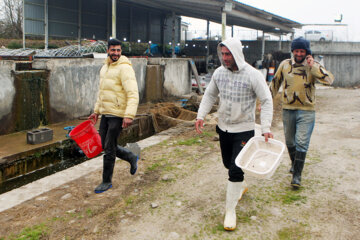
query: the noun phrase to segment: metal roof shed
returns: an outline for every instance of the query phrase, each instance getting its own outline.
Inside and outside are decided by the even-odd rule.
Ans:
[[[153,35],[155,39],[160,33],[161,43],[165,42],[164,32],[168,30],[168,35],[173,39],[179,38],[179,20],[175,17],[180,15],[203,19],[222,24],[223,31],[222,36],[225,37],[225,25],[232,25],[261,30],[265,32],[280,35],[294,32],[294,28],[301,28],[301,24],[290,20],[244,4],[231,0],[120,0],[65,0],[61,1],[51,0],[23,0],[24,4],[24,42],[25,40],[25,34],[44,35],[47,48],[47,40],[49,36],[69,37],[81,39],[92,35],[99,39],[105,39],[111,35],[117,37],[117,32],[129,35],[128,40],[135,40],[138,34],[148,41]],[[171,28],[164,27],[164,24],[167,19],[171,19]],[[175,44],[174,40],[171,41],[174,49]]]

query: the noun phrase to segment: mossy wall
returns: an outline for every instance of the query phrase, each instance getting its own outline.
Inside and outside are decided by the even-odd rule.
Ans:
[[[49,122],[49,88],[48,79],[49,73],[45,70],[35,70],[30,71],[14,71],[14,83],[16,92],[15,96],[15,100],[13,105],[14,119],[14,131],[19,131],[31,129],[36,128],[43,125],[47,125]]]

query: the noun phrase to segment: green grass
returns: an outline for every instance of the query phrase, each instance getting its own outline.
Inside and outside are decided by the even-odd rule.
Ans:
[[[203,141],[201,141],[199,136],[198,136],[184,140],[180,141],[177,142],[178,145],[184,145],[188,146],[197,145],[201,143]]]
[[[130,196],[126,198],[125,202],[126,206],[131,205],[134,201],[135,197],[134,196]]]
[[[47,231],[47,227],[43,224],[39,224],[41,225],[36,225],[32,227],[28,227],[23,229],[22,232],[15,237],[9,238],[12,240],[34,240],[47,239],[48,235]]]
[[[157,162],[153,164],[147,168],[147,170],[152,171],[153,171],[160,167],[161,165],[161,164]]]
[[[92,210],[93,209],[88,208],[86,211],[86,215],[89,217],[92,217],[94,214]]]
[[[300,240],[307,239],[307,238],[309,235],[306,230],[304,226],[300,225],[296,225],[296,226],[282,228],[277,232],[278,238],[280,240]]]
[[[284,194],[280,195],[280,199],[281,198],[283,204],[292,204],[296,202],[306,203],[307,199],[307,197],[305,196],[301,196],[300,193],[293,191],[288,191]]]

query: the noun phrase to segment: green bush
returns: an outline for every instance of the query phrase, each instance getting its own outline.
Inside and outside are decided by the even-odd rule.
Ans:
[[[7,48],[12,49],[17,49],[22,48],[22,44],[18,42],[12,41],[7,45]]]

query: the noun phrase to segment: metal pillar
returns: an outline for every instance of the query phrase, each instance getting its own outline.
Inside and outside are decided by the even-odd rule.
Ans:
[[[131,44],[131,41],[136,41],[136,39],[133,39],[132,29],[133,23],[133,7],[130,7],[129,22],[128,26],[129,40],[129,44]]]
[[[282,47],[282,35],[280,35],[279,38],[279,51],[281,51]]]
[[[44,3],[44,20],[45,36],[45,51],[49,50],[48,49],[48,0],[45,0]]]
[[[116,1],[118,0],[112,0],[112,38],[116,38]]]
[[[232,24],[231,29],[231,36],[233,39],[234,35],[234,26]]]
[[[226,12],[224,11],[222,11],[222,40],[223,42],[226,38]]]
[[[206,53],[205,66],[206,72],[208,72],[208,68],[209,56],[209,44],[210,32],[209,34],[210,30],[209,32],[210,26],[210,22],[211,21],[207,20],[207,34],[206,49]]]
[[[161,20],[161,40],[162,52],[162,56],[166,55],[165,54],[165,29],[164,25],[166,18],[166,16],[164,15],[162,15]]]
[[[149,11],[147,14],[147,29],[146,36],[146,40],[149,44],[149,41],[151,41],[151,14]]]
[[[78,0],[78,11],[79,9],[78,16],[78,40],[79,50],[81,47],[81,34],[82,30],[81,26],[82,22],[81,20],[82,16],[82,0]]]
[[[265,48],[265,33],[263,30],[262,35],[262,42],[261,55],[261,59],[264,60]]]
[[[176,57],[175,52],[175,23],[176,17],[175,12],[172,12],[172,39],[171,43],[172,53],[172,58],[175,58]]]
[[[25,0],[23,0],[22,3],[22,10],[23,14],[22,25],[22,29],[23,35],[22,33],[23,41],[23,49],[27,48],[26,47],[25,38],[25,33],[26,35],[25,30]]]

